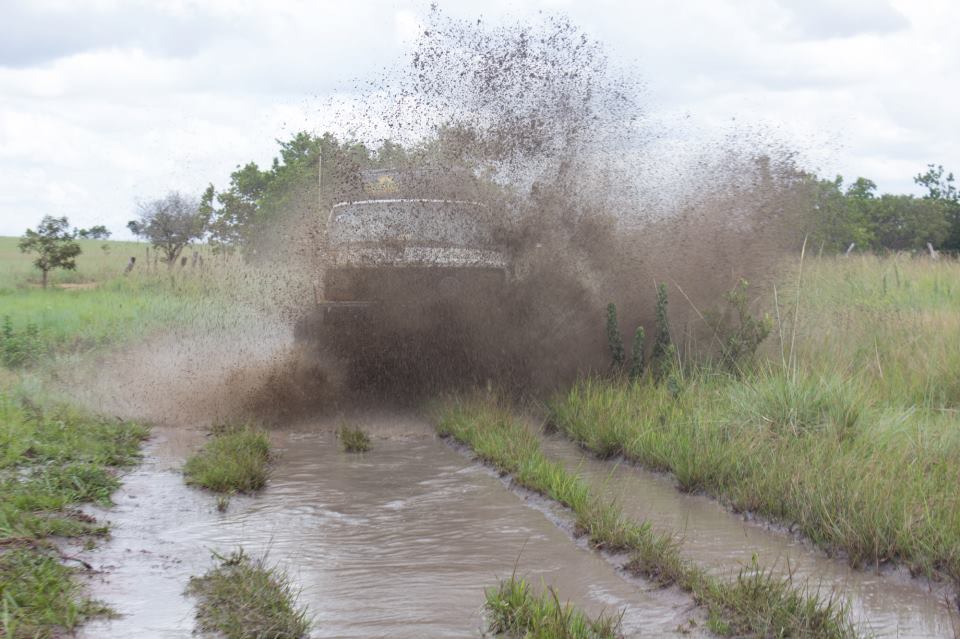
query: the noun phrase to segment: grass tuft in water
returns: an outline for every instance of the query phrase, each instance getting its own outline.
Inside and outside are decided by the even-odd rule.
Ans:
[[[486,601],[484,605],[489,632],[498,635],[550,639],[617,639],[623,636],[620,632],[621,616],[600,615],[593,620],[569,604],[561,605],[555,591],[551,587],[539,594],[535,593],[526,580],[513,575],[508,579],[502,580],[498,586],[486,589]]]
[[[264,487],[268,477],[270,454],[269,440],[265,432],[250,426],[230,427],[219,426],[214,428],[212,439],[199,451],[188,459],[184,467],[184,473],[188,484],[198,486],[221,493],[253,492]]]
[[[366,452],[372,449],[371,437],[358,426],[352,426],[344,424],[338,429],[338,437],[345,452]]]
[[[206,633],[217,633],[226,639],[299,639],[307,636],[311,625],[306,608],[297,606],[298,595],[286,574],[280,568],[267,566],[265,559],[250,559],[242,549],[225,557],[214,555],[219,564],[201,577],[191,577],[186,593],[199,599],[196,612],[197,630]]]

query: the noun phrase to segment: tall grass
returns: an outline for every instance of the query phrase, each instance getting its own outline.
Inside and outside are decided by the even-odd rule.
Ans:
[[[799,292],[781,289],[779,299],[798,299],[800,321],[792,322],[797,309],[781,305],[778,314],[787,320],[775,332],[786,337],[769,345],[769,358],[735,378],[705,365],[689,368],[680,394],[654,385],[587,379],[550,403],[550,418],[558,428],[602,458],[620,454],[650,468],[672,472],[683,490],[711,493],[737,510],[756,512],[797,526],[804,535],[829,551],[842,552],[857,566],[901,562],[914,572],[935,577],[946,575],[960,584],[960,499],[956,471],[960,462],[960,263],[864,257],[808,262]]]
[[[756,566],[751,570],[741,572],[732,582],[717,579],[681,557],[675,538],[654,533],[647,522],[636,522],[625,516],[616,503],[592,491],[584,480],[545,456],[540,448],[538,436],[509,412],[488,400],[452,401],[440,408],[436,428],[441,436],[450,437],[470,447],[479,458],[511,476],[519,485],[542,494],[568,507],[574,513],[577,530],[587,536],[593,547],[631,553],[630,569],[663,586],[678,585],[708,610],[711,629],[727,636],[780,636],[849,637],[855,634],[844,607],[832,599],[822,601],[786,579],[780,579]]]

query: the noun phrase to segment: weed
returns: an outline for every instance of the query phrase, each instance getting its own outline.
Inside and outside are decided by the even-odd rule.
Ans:
[[[638,326],[635,331],[632,349],[632,354],[631,367],[629,373],[630,379],[635,381],[641,379],[645,370],[645,356],[644,352],[645,344],[645,334],[643,326]]]
[[[338,429],[338,437],[345,452],[349,452],[360,453],[369,451],[372,447],[371,439],[367,433],[362,430],[359,426],[352,426],[345,424]]]
[[[269,567],[264,558],[251,559],[241,549],[225,557],[214,555],[219,564],[201,577],[191,577],[186,593],[198,599],[196,617],[198,630],[207,633],[217,633],[227,639],[299,639],[306,636],[311,626],[306,609],[297,607],[298,596],[286,574],[277,567]]]
[[[36,362],[42,354],[43,346],[37,325],[32,323],[27,323],[23,331],[17,332],[14,328],[10,315],[5,315],[0,330],[0,364],[9,368],[17,368],[30,365]]]
[[[618,372],[622,370],[625,364],[625,352],[618,322],[616,305],[612,302],[607,306],[606,325],[606,334],[611,356],[612,366],[614,370]]]
[[[231,500],[229,495],[218,495],[216,502],[216,508],[218,512],[223,513],[227,511]]]
[[[534,593],[526,579],[513,575],[508,579],[502,580],[498,586],[487,589],[484,607],[490,633],[515,637],[532,637],[572,639],[616,639],[622,636],[620,632],[621,616],[600,615],[593,619],[568,604],[562,606],[555,591],[551,587],[538,594]]]
[[[668,314],[668,297],[667,288],[664,283],[660,283],[657,288],[656,317],[656,324],[657,334],[655,339],[651,358],[654,375],[658,381],[664,379],[669,373],[673,367],[674,352],[671,348],[672,344]]]
[[[184,467],[184,473],[188,484],[202,487],[220,493],[251,492],[263,488],[267,481],[270,456],[270,446],[268,436],[262,431],[249,426],[220,426],[210,440],[203,448],[188,459]]]
[[[723,296],[730,308],[724,310],[716,310],[707,313],[705,318],[720,346],[720,361],[722,366],[732,373],[739,373],[754,357],[759,346],[769,335],[773,326],[771,318],[767,315],[759,319],[751,315],[747,295],[749,286],[747,281],[741,279],[733,289]]]

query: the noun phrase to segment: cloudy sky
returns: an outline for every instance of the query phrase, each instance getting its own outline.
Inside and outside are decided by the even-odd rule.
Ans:
[[[0,235],[18,235],[45,214],[66,215],[78,226],[105,224],[122,238],[137,201],[159,196],[173,189],[198,192],[210,181],[222,188],[235,165],[251,160],[269,164],[276,140],[303,129],[319,132],[335,124],[329,111],[330,96],[347,96],[366,79],[376,78],[408,53],[429,4],[411,0],[134,1],[92,0],[0,0]],[[804,164],[825,174],[872,177],[884,191],[915,192],[911,177],[934,161],[960,173],[960,137],[955,128],[960,92],[960,40],[956,36],[955,0],[464,0],[439,3],[445,13],[494,21],[534,19],[539,11],[564,13],[607,47],[614,61],[642,77],[649,117],[667,122],[687,121],[684,135],[728,130],[732,121],[766,129],[798,149]]]

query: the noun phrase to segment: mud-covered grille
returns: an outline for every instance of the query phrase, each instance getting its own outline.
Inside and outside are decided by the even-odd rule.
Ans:
[[[369,300],[414,302],[421,298],[456,297],[467,295],[496,294],[505,284],[504,270],[492,268],[453,268],[401,267],[397,268],[341,268],[328,271],[325,277],[325,298],[330,301],[365,301]]]

